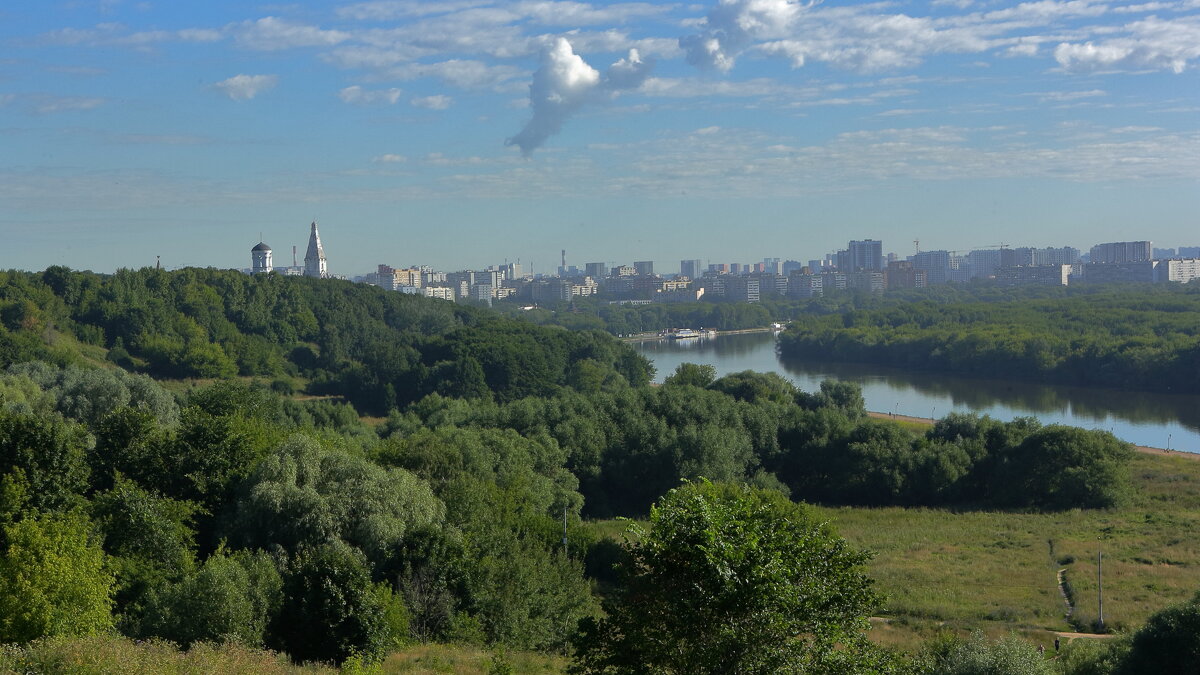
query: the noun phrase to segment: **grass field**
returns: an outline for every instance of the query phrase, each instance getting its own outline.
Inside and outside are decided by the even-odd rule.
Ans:
[[[1049,514],[892,508],[869,509],[812,507],[815,515],[832,523],[849,541],[876,553],[869,570],[888,599],[880,615],[889,621],[876,623],[881,642],[910,646],[942,629],[981,629],[992,634],[1014,630],[1043,641],[1053,641],[1052,631],[1091,630],[1098,615],[1096,564],[1097,545],[1103,548],[1104,614],[1109,629],[1136,629],[1151,613],[1192,596],[1200,587],[1200,541],[1190,535],[1200,524],[1200,462],[1181,457],[1138,455],[1131,466],[1137,493],[1132,503],[1120,509],[1097,511],[1075,510]],[[1075,605],[1071,622],[1058,585],[1058,570],[1065,570]]]

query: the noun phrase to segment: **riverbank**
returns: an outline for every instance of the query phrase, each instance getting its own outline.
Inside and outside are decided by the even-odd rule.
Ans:
[[[755,328],[720,331],[713,331],[713,335],[698,339],[709,339],[717,337],[732,335],[749,334],[773,332],[778,329],[770,327]],[[658,332],[649,332],[630,335],[620,337],[619,339],[625,342],[641,342],[667,339]]]
[[[887,420],[909,424],[931,426],[936,422],[931,418],[927,418],[881,412],[868,411],[868,416],[875,419]],[[1200,453],[1188,451],[1172,450],[1139,445],[1134,445],[1135,450],[1142,453],[1154,455],[1182,457],[1192,460],[1200,461]]]

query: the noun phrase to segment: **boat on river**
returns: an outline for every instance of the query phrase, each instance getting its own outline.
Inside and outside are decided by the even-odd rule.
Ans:
[[[715,336],[717,332],[710,330],[697,330],[685,328],[683,329],[675,329],[663,332],[660,336],[673,340],[678,340],[695,339]]]

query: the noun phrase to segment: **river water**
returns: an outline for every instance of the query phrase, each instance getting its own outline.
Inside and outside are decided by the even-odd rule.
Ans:
[[[973,378],[872,365],[803,360],[783,360],[776,354],[774,335],[766,332],[717,336],[700,340],[660,340],[635,343],[631,346],[655,363],[657,382],[670,375],[681,362],[712,364],[719,375],[746,370],[779,373],[805,391],[815,391],[823,379],[836,379],[860,384],[868,410],[920,417],[938,417],[952,411],[981,413],[1006,421],[1021,416],[1035,416],[1045,424],[1058,423],[1113,431],[1115,435],[1134,444],[1200,453],[1200,396],[1151,393]]]

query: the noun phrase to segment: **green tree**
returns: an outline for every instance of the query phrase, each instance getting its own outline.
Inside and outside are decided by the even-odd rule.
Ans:
[[[232,554],[219,550],[208,558],[198,572],[180,581],[165,585],[151,594],[140,631],[142,635],[168,638],[186,648],[197,641],[233,642],[256,647],[264,643],[267,627],[276,618],[282,599],[282,579],[269,556],[261,552],[238,551]]]
[[[674,373],[666,378],[662,384],[667,385],[689,385],[704,388],[709,386],[716,378],[716,372],[715,367],[709,364],[697,364],[684,362],[678,365]]]
[[[878,654],[865,642],[866,616],[879,601],[861,567],[869,557],[852,549],[826,526],[812,523],[801,506],[790,503],[775,492],[706,482],[673,489],[652,509],[647,530],[633,525],[627,547],[631,558],[621,590],[605,604],[606,618],[586,623],[578,640],[572,672],[590,674],[647,673],[780,673],[821,671],[856,672],[872,660],[878,668]]]
[[[1189,601],[1165,609],[1153,615],[1133,636],[1129,651],[1122,660],[1118,673],[1122,675],[1132,675],[1140,673],[1153,673],[1157,675],[1182,675],[1195,673],[1200,660],[1200,592]]]
[[[84,428],[57,415],[29,415],[10,413],[0,410],[0,474],[19,468],[28,482],[31,507],[46,510],[63,508],[76,501],[86,487],[89,474],[85,453],[92,441]]]
[[[243,485],[230,528],[231,540],[250,548],[281,549],[293,553],[319,547],[334,539],[349,543],[362,551],[376,564],[385,559],[409,530],[442,523],[446,509],[425,482],[403,469],[386,469],[365,459],[325,449],[305,436],[294,436],[263,461]]]
[[[335,541],[303,555],[294,571],[285,577],[283,605],[273,629],[278,645],[298,661],[342,661],[355,654],[369,661],[379,658],[397,641],[395,617],[401,614],[391,605],[402,600],[382,585],[372,584],[367,564],[361,553],[343,543]]]
[[[0,561],[0,642],[24,642],[46,636],[96,634],[110,629],[114,623],[111,612],[114,580],[105,563],[105,554],[91,536],[91,524],[82,516],[55,514],[29,518],[4,526],[7,547]]]
[[[1131,490],[1127,467],[1135,454],[1131,445],[1118,439],[1108,432],[1056,425],[1050,425],[1034,432],[1004,456],[1003,474],[1008,491],[1001,499],[1013,505],[1029,505],[1053,509],[1080,508],[1104,508],[1117,505],[1125,499]]]

